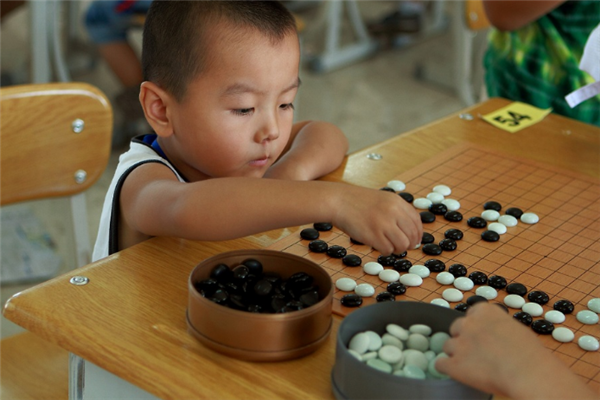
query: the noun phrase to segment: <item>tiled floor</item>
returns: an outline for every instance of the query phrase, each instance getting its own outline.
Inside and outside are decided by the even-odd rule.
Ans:
[[[341,127],[350,140],[350,151],[354,151],[425,124],[431,121],[457,111],[465,106],[450,89],[415,79],[415,70],[418,65],[434,66],[438,81],[452,82],[452,43],[449,31],[406,47],[379,51],[374,57],[325,74],[316,74],[304,68],[301,72],[302,84],[297,101],[297,120],[316,119],[329,121]],[[27,62],[27,54],[20,49],[27,48],[28,35],[27,30],[28,22],[26,10],[20,10],[2,23],[2,69],[17,69]],[[30,209],[39,217],[57,245],[64,259],[70,259],[69,225],[65,223],[68,207],[63,199],[16,206]],[[112,175],[118,155],[124,149],[116,149],[105,174],[88,193],[88,207],[91,237],[94,241],[104,194]],[[119,85],[105,65],[100,62],[93,70],[77,74],[74,79],[90,82],[104,91],[112,99],[119,90]],[[300,13],[306,23],[306,29],[303,35],[303,46],[306,51],[315,51],[322,47],[320,29],[316,21],[316,9],[307,9]],[[359,2],[365,20],[372,20],[388,10],[396,6],[397,2]],[[29,287],[29,283],[24,285],[5,285],[1,287],[1,297],[3,304],[11,295]],[[5,337],[20,331],[21,328],[2,318],[1,337]],[[139,46],[142,32],[134,32],[131,39]],[[65,272],[72,267],[65,265],[60,270]]]

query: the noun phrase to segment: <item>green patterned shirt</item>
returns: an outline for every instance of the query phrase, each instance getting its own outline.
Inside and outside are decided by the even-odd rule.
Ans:
[[[490,97],[497,96],[527,103],[543,109],[552,108],[553,112],[595,125],[600,126],[600,94],[585,101],[572,109],[563,98],[573,91],[595,81],[589,74],[579,69],[579,63],[587,40],[592,31],[600,22],[600,1],[584,1],[572,0],[566,2],[551,12],[525,27],[511,32],[501,32],[495,29],[490,32],[488,49],[484,59],[486,86]]]

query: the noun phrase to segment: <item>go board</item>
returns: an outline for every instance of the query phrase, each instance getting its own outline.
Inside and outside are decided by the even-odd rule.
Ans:
[[[409,250],[406,258],[414,264],[423,264],[426,260],[435,258],[444,262],[447,267],[455,263],[463,264],[467,269],[467,275],[474,271],[503,276],[509,283],[516,282],[524,284],[529,291],[540,290],[548,294],[551,300],[543,307],[545,312],[551,310],[554,302],[565,298],[575,305],[574,314],[568,314],[564,323],[554,325],[569,327],[576,335],[572,343],[561,343],[553,339],[551,335],[539,335],[541,341],[600,393],[600,352],[586,352],[575,343],[580,336],[587,335],[600,339],[600,325],[585,325],[576,320],[575,313],[587,309],[587,300],[600,297],[600,180],[526,159],[511,156],[473,145],[460,145],[445,151],[434,158],[398,176],[382,177],[383,181],[373,183],[374,187],[384,187],[389,180],[402,180],[406,185],[405,191],[413,194],[415,198],[424,197],[438,184],[448,185],[453,191],[448,197],[459,201],[464,219],[459,222],[449,222],[438,214],[434,223],[424,224],[424,231],[433,234],[437,243],[444,238],[444,232],[451,228],[460,229],[465,234],[455,251],[444,251],[440,256],[428,256],[421,249]],[[480,238],[484,229],[469,228],[466,221],[470,216],[480,216],[486,201],[498,201],[504,208],[517,207],[526,212],[534,212],[541,218],[537,224],[529,225],[520,222],[503,234],[498,242],[486,242]],[[371,283],[375,288],[375,295],[385,290],[387,284],[376,276],[366,275],[360,267],[346,267],[340,259],[331,258],[324,253],[313,253],[308,248],[309,241],[302,240],[297,232],[273,244],[269,248],[299,255],[318,263],[328,271],[334,282],[340,277],[350,277],[358,283]],[[367,246],[351,243],[349,237],[334,227],[330,232],[320,232],[320,238],[330,245],[339,245],[362,258],[362,265],[370,261],[376,261],[380,253]],[[396,300],[405,300],[429,302],[435,298],[441,298],[443,290],[452,286],[444,286],[436,282],[436,273],[431,273],[419,287],[408,287],[405,294],[396,296]],[[342,306],[339,299],[346,293],[335,288],[333,313],[344,316],[356,309]],[[498,290],[498,297],[491,302],[501,302],[507,294],[505,290]],[[376,302],[374,297],[364,298],[363,306]],[[464,299],[475,294],[476,286],[470,291],[466,291]],[[509,309],[511,315],[519,310]],[[449,303],[453,308],[458,303]]]

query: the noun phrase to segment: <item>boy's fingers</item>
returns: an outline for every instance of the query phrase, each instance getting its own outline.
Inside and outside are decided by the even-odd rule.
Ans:
[[[463,326],[465,317],[460,317],[456,319],[455,319],[453,323],[451,325],[449,331],[450,335],[453,337],[459,336]]]

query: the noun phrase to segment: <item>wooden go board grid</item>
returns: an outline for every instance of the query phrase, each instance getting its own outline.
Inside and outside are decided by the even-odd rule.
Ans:
[[[600,325],[585,325],[576,320],[575,313],[587,309],[587,300],[600,296],[600,180],[526,159],[518,158],[473,145],[467,144],[456,146],[410,170],[381,182],[374,182],[375,187],[384,187],[389,180],[398,179],[406,184],[406,191],[417,197],[425,197],[435,185],[445,184],[453,190],[449,197],[460,201],[463,221],[450,223],[438,214],[434,223],[424,224],[424,231],[434,235],[436,243],[443,239],[446,229],[458,228],[465,234],[456,251],[445,251],[439,256],[427,256],[421,249],[409,250],[406,258],[414,264],[423,264],[427,259],[436,258],[446,263],[446,268],[455,263],[463,264],[467,269],[467,274],[480,270],[488,275],[502,275],[509,282],[523,283],[529,291],[542,290],[550,296],[550,302],[543,306],[545,312],[551,310],[554,302],[565,298],[575,305],[574,313],[566,316],[566,322],[554,326],[566,326],[576,333],[572,343],[561,343],[553,339],[551,335],[538,335],[544,344],[600,393],[600,352],[586,352],[575,343],[581,335],[590,335],[600,339]],[[504,208],[515,207],[538,214],[540,221],[531,226],[520,222],[501,236],[499,242],[484,242],[480,236],[484,229],[470,228],[465,221],[472,216],[480,216],[486,201],[498,201]],[[388,285],[377,277],[364,274],[362,267],[346,267],[341,260],[332,258],[323,253],[314,253],[308,250],[309,241],[301,239],[298,233],[280,240],[268,248],[295,254],[316,262],[329,272],[334,282],[340,277],[350,277],[360,283],[369,283],[375,286],[376,296]],[[320,238],[330,245],[344,246],[350,254],[358,254],[362,259],[362,265],[370,261],[376,261],[380,253],[368,246],[352,244],[349,237],[334,227],[330,232],[320,232]],[[431,273],[419,287],[408,287],[406,293],[396,299],[429,302],[435,298],[441,298],[443,290],[452,286],[443,286],[435,280],[436,273]],[[339,299],[346,293],[335,288],[333,313],[344,316],[356,309],[342,306]],[[497,298],[491,302],[502,302],[507,293],[499,289]],[[376,302],[374,297],[364,298],[363,306]],[[466,292],[463,301],[475,293],[477,286]],[[509,309],[512,314],[519,310]]]

